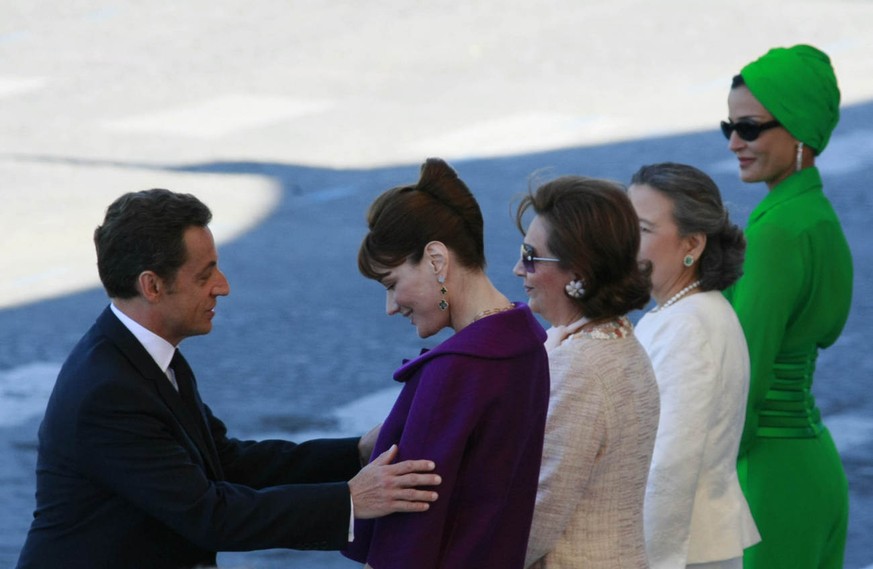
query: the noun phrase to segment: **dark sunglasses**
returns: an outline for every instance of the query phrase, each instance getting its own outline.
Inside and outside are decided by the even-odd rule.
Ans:
[[[524,268],[527,273],[535,273],[535,261],[560,262],[560,260],[555,258],[535,257],[535,250],[531,245],[522,243],[521,248],[521,260]]]
[[[732,132],[736,131],[739,137],[743,140],[749,142],[756,140],[764,130],[772,129],[781,125],[778,121],[774,120],[763,123],[759,123],[748,121],[743,121],[735,123],[731,121],[722,121],[720,124],[722,132],[726,139],[730,139]]]

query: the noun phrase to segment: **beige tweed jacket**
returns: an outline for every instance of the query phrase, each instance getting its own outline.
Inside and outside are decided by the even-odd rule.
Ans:
[[[643,521],[643,502],[659,417],[659,394],[650,360],[635,336],[630,322],[623,318],[620,324],[570,335],[550,349],[551,395],[538,493],[525,566],[538,568],[647,569]],[[554,328],[549,343],[554,343]]]

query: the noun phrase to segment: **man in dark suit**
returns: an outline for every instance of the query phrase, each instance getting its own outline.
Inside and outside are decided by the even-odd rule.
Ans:
[[[126,194],[112,204],[94,235],[100,278],[112,302],[72,351],[60,372],[40,428],[35,517],[18,561],[18,568],[173,569],[215,565],[217,551],[271,548],[342,549],[351,538],[352,517],[369,518],[396,512],[421,512],[437,497],[428,487],[440,483],[430,461],[407,461],[391,465],[396,449],[386,452],[364,468],[375,437],[312,441],[300,445],[285,441],[241,441],[228,437],[224,425],[200,399],[193,374],[176,346],[186,337],[210,333],[217,298],[229,294],[229,285],[221,270],[209,225],[211,211],[195,197],[160,189]]]

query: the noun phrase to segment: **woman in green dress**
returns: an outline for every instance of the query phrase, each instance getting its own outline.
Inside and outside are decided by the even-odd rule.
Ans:
[[[751,383],[745,424],[738,460],[740,480],[763,541],[745,551],[744,568],[842,568],[848,516],[848,487],[841,461],[829,432],[823,424],[811,391],[817,353],[837,341],[848,316],[852,291],[852,263],[849,248],[837,216],[823,192],[822,180],[814,160],[825,148],[839,118],[840,93],[828,55],[809,45],[773,49],[747,66],[734,79],[728,99],[729,121],[721,123],[730,151],[737,156],[741,181],[765,183],[769,191],[750,215],[746,229],[747,249],[743,278],[724,293],[734,307],[745,332],[750,353]]]

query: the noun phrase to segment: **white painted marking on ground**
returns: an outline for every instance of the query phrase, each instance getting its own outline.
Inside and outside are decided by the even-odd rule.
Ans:
[[[47,79],[42,77],[7,77],[0,77],[0,97],[6,97],[18,95],[38,90],[44,87],[47,83]]]
[[[61,365],[56,363],[35,362],[0,372],[0,427],[6,427],[21,424],[31,419],[42,415],[59,371]]]
[[[180,108],[151,113],[105,122],[104,126],[109,129],[124,132],[137,132],[174,135],[198,138],[209,138],[226,135],[245,129],[267,125],[281,121],[322,112],[332,107],[334,103],[327,101],[307,100],[279,97],[231,94]]]
[[[5,44],[17,42],[25,40],[31,36],[31,33],[26,31],[14,31],[8,33],[0,34],[0,45]]]
[[[482,122],[445,134],[423,140],[414,146],[421,155],[483,156],[494,156],[560,148],[602,140],[623,126],[620,120],[602,116],[590,116],[582,117],[546,112],[534,112],[526,114],[508,116],[500,119]]]
[[[199,197],[212,209],[214,220],[210,225],[219,248],[257,225],[273,211],[281,198],[280,188],[273,180],[262,176],[168,172],[140,169],[97,168],[100,179],[89,191],[45,192],[43,187],[26,192],[3,193],[4,202],[0,208],[3,250],[0,260],[0,308],[73,293],[100,286],[92,237],[94,229],[100,222],[107,206],[123,192],[122,188],[135,190],[152,187],[164,187],[193,194]],[[47,179],[59,185],[66,184],[65,180],[87,175],[88,168],[62,164],[47,170],[52,175]],[[32,219],[32,223],[21,223],[25,219]]]
[[[55,267],[46,270],[14,277],[10,279],[8,284],[11,288],[24,289],[31,288],[36,285],[48,282],[54,282],[71,272],[69,267]]]

